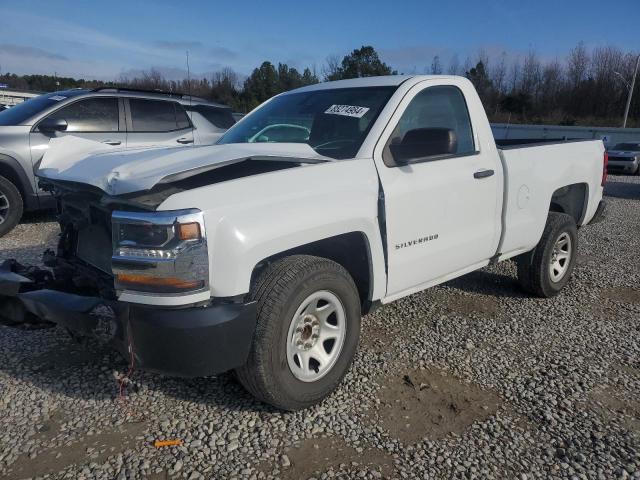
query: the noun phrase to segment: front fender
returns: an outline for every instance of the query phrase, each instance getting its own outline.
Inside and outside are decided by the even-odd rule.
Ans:
[[[198,208],[204,212],[209,248],[211,294],[215,297],[228,297],[245,294],[249,291],[252,273],[256,265],[264,259],[299,246],[346,233],[363,232],[369,244],[372,276],[372,296],[374,300],[384,296],[386,281],[382,243],[377,217],[378,179],[372,159],[354,159],[302,166],[211,185],[175,194],[160,205],[159,210],[185,208]]]

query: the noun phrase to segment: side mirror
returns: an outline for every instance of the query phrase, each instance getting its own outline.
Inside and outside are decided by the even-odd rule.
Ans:
[[[42,132],[48,133],[66,131],[68,127],[68,123],[64,119],[58,118],[58,119],[49,117],[45,119],[39,124],[38,129]]]
[[[397,165],[405,165],[409,163],[413,160],[422,159],[427,157],[453,154],[457,152],[457,140],[455,132],[451,129],[443,128],[422,128],[407,131],[401,141],[392,141],[389,148],[394,160]]]

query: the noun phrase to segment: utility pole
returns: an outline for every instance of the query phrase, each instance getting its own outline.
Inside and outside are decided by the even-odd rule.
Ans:
[[[627,121],[633,94],[637,75],[640,64],[640,55],[638,55],[631,83],[629,88],[627,101],[626,104],[623,122],[622,128],[626,128]]]

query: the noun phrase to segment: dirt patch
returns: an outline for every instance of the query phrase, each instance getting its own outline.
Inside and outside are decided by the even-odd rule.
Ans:
[[[632,304],[640,304],[640,289],[638,289],[627,287],[609,287],[601,290],[600,295],[604,298],[615,301]]]
[[[460,434],[475,422],[485,419],[495,413],[502,401],[496,394],[473,385],[464,383],[453,377],[437,371],[425,371],[417,370],[386,379],[383,383],[379,392],[381,405],[377,412],[381,425],[394,437],[407,444],[415,443],[426,437],[434,441],[451,433]]]
[[[610,423],[617,423],[627,430],[640,434],[640,400],[636,399],[625,399],[614,396],[611,392],[602,388],[593,390],[589,396],[589,407],[597,414]]]
[[[344,470],[354,473],[364,468],[376,470],[382,474],[383,478],[391,478],[393,471],[393,460],[392,456],[378,449],[370,448],[357,449],[346,444],[342,437],[324,437],[307,439],[293,447],[286,450],[280,460],[278,478],[285,480],[292,480],[307,479],[315,476],[319,477],[326,472]],[[257,468],[264,473],[273,473],[273,464],[264,463]],[[345,478],[352,478],[351,475]]]
[[[613,368],[617,371],[632,377],[636,377],[640,378],[640,363],[636,366],[621,364],[614,364]]]
[[[367,348],[378,353],[388,351],[389,349],[390,341],[397,341],[403,338],[404,332],[400,326],[395,324],[391,325],[384,325],[372,322],[362,324],[362,335],[361,344]]]
[[[136,437],[141,436],[146,428],[146,423],[128,423],[112,431],[86,437],[80,441],[69,443],[60,447],[46,448],[33,458],[25,454],[21,456],[8,469],[9,478],[17,478],[38,477],[59,472],[70,465],[87,463],[91,462],[102,463],[111,455],[133,447],[143,440],[137,440]],[[43,435],[39,440],[45,440],[60,432],[54,430],[59,424],[60,419],[52,419],[49,429],[42,430],[38,433]]]
[[[499,309],[498,301],[494,297],[482,296],[451,295],[444,299],[445,309],[455,314],[466,316],[476,315],[482,317],[491,318],[497,316]]]

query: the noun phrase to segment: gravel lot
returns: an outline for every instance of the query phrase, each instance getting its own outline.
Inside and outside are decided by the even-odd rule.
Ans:
[[[193,380],[172,379],[135,371],[122,400],[116,379],[128,371],[125,362],[99,344],[77,345],[60,329],[20,330],[0,326],[0,477],[5,478],[254,478],[542,478],[640,478],[640,178],[615,176],[607,186],[609,209],[606,222],[580,230],[580,254],[572,282],[555,300],[526,298],[517,287],[511,262],[486,269],[379,309],[364,320],[362,342],[353,368],[340,390],[318,407],[288,415],[258,404],[229,375]],[[0,242],[0,256],[35,262],[46,243],[55,242],[56,226],[48,216],[33,216]],[[155,449],[154,440],[181,439],[184,445]]]

